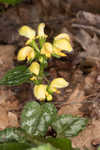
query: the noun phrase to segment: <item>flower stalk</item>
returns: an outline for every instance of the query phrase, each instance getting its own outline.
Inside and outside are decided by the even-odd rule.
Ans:
[[[45,69],[48,65],[48,60],[52,58],[50,57],[54,57],[58,58],[67,56],[64,52],[64,51],[71,52],[73,49],[71,45],[71,41],[69,35],[65,33],[62,33],[55,37],[52,43],[48,42],[47,39],[48,36],[46,35],[44,31],[45,25],[44,23],[40,23],[38,27],[38,30],[36,35],[36,31],[29,27],[28,26],[24,26],[19,29],[19,33],[21,36],[25,36],[28,39],[25,44],[26,45],[24,48],[20,49],[17,56],[17,60],[19,61],[28,60],[26,61],[30,63],[30,66],[28,67],[29,71],[34,75],[30,78],[31,81],[34,85],[33,92],[35,96],[38,100],[43,101],[47,100],[48,101],[52,101],[53,99],[53,93],[59,94],[60,91],[59,90],[60,88],[64,88],[68,86],[69,84],[65,79],[61,78],[57,78],[52,80],[51,82],[47,80],[45,80],[46,76],[45,75]]]

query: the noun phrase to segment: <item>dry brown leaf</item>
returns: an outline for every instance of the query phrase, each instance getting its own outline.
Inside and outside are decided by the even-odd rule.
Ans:
[[[97,73],[98,73],[96,69],[93,69],[86,77],[84,81],[84,90],[88,90],[91,89],[89,90],[93,89],[96,79]]]
[[[2,86],[0,86],[0,104],[4,104],[5,106],[5,102],[7,106],[7,104],[6,100],[13,99],[14,99],[14,93],[8,88],[6,88]]]
[[[72,142],[74,147],[78,147],[82,150],[83,150],[83,148],[85,145],[88,149],[93,150],[94,150],[94,149],[91,144],[92,142],[93,141],[97,139],[98,138],[100,138],[100,120],[93,120],[91,125],[90,125],[77,136],[73,138],[72,137]]]
[[[12,45],[5,45],[7,46],[3,45],[0,45],[0,80],[2,76],[3,77],[6,72],[11,68],[13,67],[13,61],[15,53],[14,55],[14,53],[16,49],[16,47]]]
[[[15,97],[11,97],[13,98],[8,101],[4,101],[6,102],[2,103],[2,107],[3,105],[5,107],[7,111],[14,111],[19,109],[19,104],[18,99],[17,101]]]
[[[76,35],[76,37],[75,38],[78,43],[80,43],[80,44],[85,51],[86,52],[81,53],[83,52],[81,52],[80,56],[85,56],[98,57],[96,58],[100,57],[100,44],[99,40],[96,36],[96,34],[93,39],[91,36],[87,33],[89,32],[84,31],[86,30],[80,29]]]
[[[77,13],[77,22],[79,23],[92,25],[99,26],[100,28],[100,15],[91,13],[90,12],[80,11]]]
[[[2,130],[6,128],[7,126],[8,128],[8,115],[6,110],[1,106],[0,107],[0,115],[1,113],[0,118],[0,130]]]
[[[9,112],[8,113],[8,126],[13,127],[19,127],[18,118],[18,117],[15,113]]]
[[[81,113],[79,109],[82,105],[81,102],[85,99],[84,92],[80,87],[80,85],[78,85],[74,90],[69,98],[66,102],[61,108],[58,112],[59,115],[64,114],[68,114],[77,115],[81,116],[82,115],[82,111]]]

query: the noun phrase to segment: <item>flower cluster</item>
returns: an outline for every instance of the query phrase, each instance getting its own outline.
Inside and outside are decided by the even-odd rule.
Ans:
[[[52,57],[57,57],[57,58],[66,56],[66,52],[65,54],[64,51],[70,52],[73,50],[71,45],[71,41],[69,35],[65,33],[62,33],[56,36],[53,41],[52,43],[46,41],[48,36],[44,33],[45,24],[44,23],[40,23],[38,27],[38,28],[37,32],[28,26],[23,26],[19,29],[19,33],[20,35],[25,37],[29,39],[25,42],[25,47],[21,48],[18,53],[17,58],[18,61],[22,61],[27,60],[27,61],[29,65],[28,69],[33,75],[30,79],[34,84],[35,85],[33,90],[36,98],[42,101],[46,99],[49,101],[53,100],[52,99],[52,96],[54,92],[59,93],[59,88],[63,88],[68,86],[68,82],[66,81],[62,78],[57,78],[52,81],[50,82],[52,83],[43,84],[44,78],[45,78],[45,74],[44,70],[47,66],[48,62],[46,61]]]

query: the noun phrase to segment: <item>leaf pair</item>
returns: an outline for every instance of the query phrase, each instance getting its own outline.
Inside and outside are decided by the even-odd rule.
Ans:
[[[88,121],[86,118],[76,117],[71,116],[73,115],[64,115],[58,116],[57,113],[56,107],[51,103],[45,103],[40,105],[40,104],[34,101],[30,101],[25,105],[21,115],[21,128],[8,128],[2,131],[0,131],[0,143],[4,143],[5,144],[0,144],[0,150],[10,150],[9,147],[16,150],[57,150],[55,149],[66,150],[79,150],[77,149],[73,149],[72,146],[71,141],[66,137],[71,137],[76,135],[82,130],[83,130],[86,125]],[[57,135],[57,137],[55,138],[46,136],[49,127],[51,127],[56,131]],[[26,145],[23,145],[24,149],[23,148],[21,149],[21,143]],[[17,147],[18,148],[14,148],[14,143],[11,142],[14,141],[15,143],[15,147]],[[6,144],[3,142],[8,142],[8,144]]]
[[[86,118],[76,117],[71,116],[73,115],[63,115],[59,116],[57,115],[57,111],[54,105],[50,103],[46,103],[41,105],[38,103],[34,101],[27,103],[26,106],[25,106],[21,116],[21,127],[29,134],[31,134],[37,136],[45,136],[48,130],[49,125],[50,126],[56,131],[57,135],[57,137],[70,137],[75,136],[82,130],[83,130],[86,125],[88,121]]]
[[[63,150],[79,150],[77,149],[73,149],[72,146],[71,141],[69,139],[65,138],[55,138],[49,137],[45,139],[43,138],[36,137],[32,137],[28,135],[26,135],[26,133],[19,129],[12,128],[8,128],[2,131],[0,131],[0,150],[14,150],[12,149],[17,150],[41,150],[39,149],[47,150],[48,146],[49,148],[49,150],[58,150],[56,149]],[[7,143],[4,143],[5,141]],[[2,141],[3,143],[1,143]],[[49,142],[49,146],[48,144]],[[41,146],[42,145],[44,146]]]
[[[31,136],[39,136],[43,137],[46,136],[49,127],[53,128],[56,131],[57,137],[72,137],[77,135],[80,131],[84,129],[88,122],[87,118],[75,117],[71,115],[57,115],[57,111],[55,106],[51,103],[45,103],[40,105],[39,103],[34,101],[30,101],[25,105],[21,115],[21,128],[17,129],[17,128],[6,129],[5,131],[5,135],[3,135],[3,131],[0,131],[0,142],[2,142],[6,140],[9,141],[9,139],[13,139],[17,141],[19,140],[19,136],[21,141],[24,139],[22,138],[23,132],[21,131],[25,131],[25,133]]]

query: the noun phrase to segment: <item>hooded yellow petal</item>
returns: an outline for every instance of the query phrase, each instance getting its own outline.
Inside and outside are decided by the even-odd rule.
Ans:
[[[27,57],[28,62],[29,60],[33,60],[35,57],[35,51],[32,50],[31,53],[30,51]]]
[[[32,81],[38,79],[36,78],[38,77],[34,76],[31,78],[29,79],[32,80]]]
[[[68,56],[62,52],[58,52],[58,55],[62,57]]]
[[[47,36],[44,32],[45,24],[44,23],[40,23],[38,27],[38,37],[42,37],[46,38]]]
[[[34,48],[29,47],[31,46],[27,46],[25,47],[20,49],[18,53],[17,58],[18,61],[22,61],[26,59],[28,56],[30,52],[34,53],[35,56],[35,53],[33,49]],[[33,59],[33,54],[32,57]]]
[[[35,39],[33,38],[28,39],[25,43],[25,45],[29,45],[29,44],[33,42],[31,41]]]
[[[54,47],[53,48],[53,53],[59,56],[63,57],[68,56],[62,52],[60,52],[62,51]]]
[[[28,26],[24,25],[26,26],[22,26],[19,30],[19,34],[22,36],[24,36],[30,39],[31,38],[35,38],[36,33],[35,30],[34,30]]]
[[[51,54],[53,51],[52,44],[48,42],[45,42],[41,50],[41,54],[47,55],[45,56],[49,58],[50,56],[51,58]]]
[[[38,75],[40,70],[40,67],[39,63],[35,62],[33,62],[30,66],[29,68],[30,72],[35,73],[33,74]]]
[[[56,40],[65,39],[69,41],[70,43],[70,36],[69,35],[65,33],[62,33],[58,35],[53,39]]]
[[[57,78],[55,79],[51,82],[51,83],[49,87],[50,87],[50,90],[58,88],[63,88],[68,86],[70,84],[62,78]]]
[[[73,50],[71,44],[68,40],[64,39],[59,39],[61,40],[55,40],[54,43],[54,47],[55,47],[60,50],[64,50],[68,52],[71,52]]]
[[[37,99],[41,100],[45,100],[46,96],[46,93],[47,85],[41,84],[39,85],[35,85],[34,90],[34,95]]]

